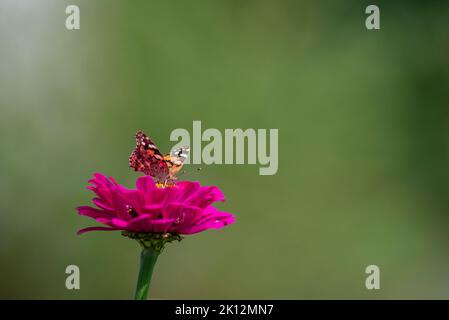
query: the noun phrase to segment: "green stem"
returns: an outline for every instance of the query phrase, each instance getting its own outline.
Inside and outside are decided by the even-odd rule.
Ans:
[[[137,300],[146,300],[147,298],[154,266],[158,258],[159,252],[151,248],[143,248],[141,253],[140,260],[140,267],[138,279],[134,299]]]

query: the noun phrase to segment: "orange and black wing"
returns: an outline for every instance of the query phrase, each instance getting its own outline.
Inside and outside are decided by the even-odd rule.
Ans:
[[[167,161],[162,154],[153,141],[146,135],[141,131],[136,132],[136,145],[130,156],[129,163],[130,167],[136,171],[143,172],[144,174],[152,176],[157,182],[164,182],[168,179],[170,175],[169,168],[167,164]]]

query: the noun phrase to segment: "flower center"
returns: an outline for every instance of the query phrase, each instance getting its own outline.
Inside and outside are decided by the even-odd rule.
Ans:
[[[167,181],[165,182],[158,182],[155,184],[157,188],[161,188],[174,187],[176,185],[175,182],[171,181]]]

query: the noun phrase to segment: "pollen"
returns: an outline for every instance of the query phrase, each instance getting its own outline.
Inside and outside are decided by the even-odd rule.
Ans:
[[[170,182],[166,181],[168,182],[158,182],[155,184],[157,188],[161,188],[174,187],[176,184],[174,182]]]

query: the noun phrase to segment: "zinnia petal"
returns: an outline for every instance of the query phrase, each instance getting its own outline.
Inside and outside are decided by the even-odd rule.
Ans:
[[[150,192],[151,190],[156,188],[155,182],[154,181],[151,176],[142,176],[137,179],[136,184],[137,189],[143,192]]]
[[[81,206],[77,208],[78,213],[83,216],[87,216],[95,219],[98,218],[107,218],[108,216],[108,214],[103,211],[99,209],[93,208],[89,206]]]
[[[76,233],[79,235],[80,235],[87,232],[96,231],[114,231],[119,230],[115,228],[103,227],[88,227],[86,228],[81,229]]]

